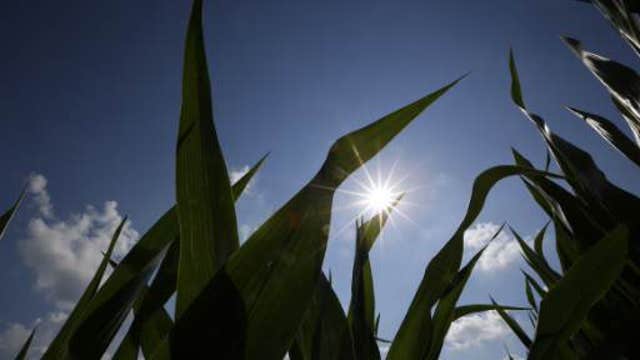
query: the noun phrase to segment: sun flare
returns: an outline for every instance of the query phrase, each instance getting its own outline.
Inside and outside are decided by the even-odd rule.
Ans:
[[[383,211],[387,210],[392,207],[398,195],[394,193],[390,187],[383,184],[373,184],[375,185],[368,189],[365,194],[365,199],[366,207],[375,213],[379,213]]]
[[[407,191],[403,187],[404,178],[398,179],[394,177],[395,163],[390,170],[383,172],[379,167],[373,175],[366,166],[363,167],[365,176],[364,179],[354,179],[357,184],[358,189],[349,193],[356,195],[357,199],[352,204],[361,208],[360,212],[358,216],[370,217],[376,215],[380,215],[384,213],[388,216],[395,212],[399,212],[397,206],[400,200]]]

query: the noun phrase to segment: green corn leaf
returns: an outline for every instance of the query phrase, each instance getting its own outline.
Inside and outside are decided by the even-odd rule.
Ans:
[[[640,4],[634,0],[615,1],[611,0],[578,0],[593,4],[612,25],[619,32],[621,36],[631,47],[635,51],[636,55],[640,56],[640,31],[636,16],[640,9]]]
[[[621,273],[627,257],[628,232],[625,226],[618,226],[575,262],[568,272],[549,292],[541,302],[538,325],[529,358],[533,360],[555,358],[565,345],[568,340],[578,331],[584,322],[591,308],[607,293]]]
[[[18,354],[16,355],[15,360],[25,360],[27,357],[28,352],[35,334],[36,329],[34,328],[25,342],[21,348]]]
[[[635,164],[640,166],[640,147],[630,139],[609,120],[601,116],[589,113],[570,107],[569,110],[578,117],[584,120],[588,124],[602,137],[612,146]]]
[[[187,357],[200,353],[202,346],[219,348],[227,357],[258,358],[279,358],[285,355],[315,289],[324,255],[330,222],[330,209],[335,189],[354,171],[376,154],[418,115],[454,85],[456,81],[398,110],[363,128],[342,137],[332,146],[325,162],[316,176],[298,193],[259,228],[230,258],[228,262],[198,297],[194,303],[176,323],[170,339],[164,349],[170,348],[174,357]],[[194,329],[198,329],[197,336],[193,336]],[[265,327],[271,330],[264,333]]]
[[[149,287],[141,293],[134,306],[135,318],[113,358],[127,359],[135,352],[135,354],[141,346],[143,355],[147,358],[151,358],[157,348],[173,327],[173,321],[163,306],[175,292],[179,254],[178,242],[172,242],[160,266],[157,274]],[[260,159],[257,163],[232,186],[233,200],[237,201],[249,182],[256,174],[266,158],[267,154]],[[167,213],[165,217],[168,221],[175,220],[175,205]],[[177,224],[173,224],[173,228],[177,230]],[[114,268],[118,265],[113,263]]]
[[[533,310],[531,310],[527,313],[528,317],[528,318],[533,329],[534,327],[535,329],[537,322],[537,313]]]
[[[117,351],[114,355],[114,360],[121,359],[130,359],[134,353],[137,360],[137,354],[140,347],[144,356],[148,358],[152,355],[155,349],[169,332],[173,326],[173,322],[164,305],[175,291],[179,253],[179,242],[173,241],[170,246],[151,284],[142,291],[133,305],[134,319]]]
[[[523,98],[520,81],[516,66],[513,51],[511,48],[509,56],[509,66],[512,80],[511,87],[511,96],[514,102],[521,108],[526,108]]]
[[[451,288],[440,298],[433,317],[433,327],[432,334],[425,352],[426,356],[425,359],[434,360],[439,358],[446,335],[454,319],[456,311],[456,304],[472,272],[475,265],[486,248],[486,246],[478,252],[458,273],[451,284]]]
[[[238,200],[241,195],[250,181],[255,175],[261,167],[263,163],[266,159],[270,153],[267,153],[246,173],[231,186],[233,200],[234,202]]]
[[[527,272],[523,271],[522,272],[525,277],[526,282],[532,286],[540,297],[543,298],[546,296],[547,292],[542,286],[540,286],[538,282],[530,275]]]
[[[550,222],[547,222],[543,227],[536,235],[534,239],[534,248],[537,255],[546,262],[546,260],[544,257],[543,247],[543,243],[546,231],[547,228]]]
[[[177,273],[179,254],[178,242],[173,242],[161,264],[157,274],[148,289],[140,295],[143,299],[135,311],[135,318],[123,342],[123,346],[141,348],[143,355],[147,358],[151,358],[155,350],[161,342],[169,333],[173,325],[173,321],[164,306],[176,290]],[[237,201],[250,181],[255,175],[265,161],[268,154],[260,159],[249,171],[233,184],[232,189],[233,199]],[[123,354],[130,354],[130,349],[123,349]],[[169,211],[175,211],[175,207]]]
[[[556,282],[557,282],[561,275],[559,274],[549,266],[545,259],[540,256],[532,249],[529,246],[513,228],[509,228],[514,235],[522,251],[524,257],[526,261],[536,272],[543,280],[547,286],[550,286]]]
[[[530,282],[525,278],[525,291],[528,303],[529,303],[533,311],[537,313],[538,311],[537,303],[536,302]]]
[[[88,312],[92,302],[95,298],[106,269],[110,262],[112,253],[118,238],[128,218],[124,217],[115,231],[101,262],[93,277],[73,309],[55,338],[52,341],[42,359],[59,359],[67,356],[68,346],[68,341],[73,334],[77,327],[81,325],[83,317]]]
[[[202,290],[226,260],[239,246],[235,211],[230,183],[226,165],[214,126],[209,77],[205,52],[202,27],[202,0],[195,0],[187,30],[183,74],[182,101],[177,148],[176,179],[176,192],[181,246],[177,285],[176,318],[180,317],[193,300]]]
[[[490,311],[495,311],[498,307],[504,310],[528,310],[530,309],[525,307],[507,306],[503,306],[491,304],[471,304],[469,305],[464,305],[456,307],[453,316],[454,321],[462,317],[476,313]]]
[[[500,307],[498,305],[492,297],[491,299],[492,303],[497,306],[496,310],[503,320],[526,348],[528,348],[531,346],[532,342],[527,334],[518,323],[515,319],[514,319],[504,310]]]
[[[343,360],[356,359],[353,341],[349,329],[348,321],[343,309],[327,278],[322,274],[318,283],[312,299],[299,327],[289,353],[291,360],[330,360],[339,359]]]
[[[545,171],[549,171],[550,166],[551,162],[551,155],[548,149],[546,149],[545,166]]]
[[[178,242],[174,242],[168,250],[165,258],[159,268],[156,276],[153,280],[140,305],[139,309],[135,314],[135,318],[131,328],[135,331],[138,331],[143,354],[146,358],[150,358],[158,345],[170,331],[173,325],[173,321],[165,309],[164,306],[171,296],[175,293],[178,269],[179,253],[179,249]]]
[[[104,353],[131,309],[135,300],[144,289],[147,282],[161,261],[167,249],[165,246],[149,263],[140,264],[130,263],[125,257],[118,269],[125,269],[126,273],[114,271],[113,277],[114,281],[106,283],[90,304],[80,323],[73,333],[69,340],[69,357],[81,359],[101,357]]]
[[[116,351],[113,355],[112,360],[137,360],[139,357],[139,352],[138,343],[133,335],[132,336],[130,330],[124,337],[118,347]]]
[[[638,142],[640,134],[640,77],[633,69],[601,56],[584,50],[579,40],[567,37],[562,38],[565,43],[578,57],[584,64],[602,83],[617,101],[617,103],[626,109],[628,113],[632,115],[627,121],[636,138],[636,142]]]
[[[617,219],[622,220],[625,224],[636,225],[640,220],[636,217],[631,215],[630,209],[640,210],[640,199],[628,192],[610,183],[604,174],[597,166],[590,155],[552,132],[542,118],[530,112],[523,106],[521,97],[514,96],[513,101],[528,118],[535,124],[561,168],[567,181],[584,203],[588,205],[589,213],[601,222],[605,228],[610,228],[616,224]],[[510,59],[512,78],[512,87],[519,87],[519,81],[512,53]]]
[[[594,244],[606,231],[596,222],[580,200],[561,186],[544,177],[531,177],[523,176],[523,181],[533,198],[553,220],[556,231],[556,246],[563,270],[568,267],[579,252]],[[530,162],[519,153],[513,149],[514,158],[519,166],[532,167]]]
[[[401,359],[416,359],[421,357],[426,351],[433,328],[433,323],[430,315],[433,306],[446,291],[458,272],[463,254],[464,233],[480,213],[489,192],[496,183],[507,177],[520,175],[541,176],[555,176],[548,173],[525,167],[504,165],[494,167],[484,171],[475,179],[467,211],[464,218],[453,236],[432,259],[427,266],[425,273],[401,325],[393,341],[387,357],[388,360]]]
[[[11,221],[20,205],[23,199],[25,194],[25,190],[24,189],[18,198],[15,203],[0,216],[0,241],[4,236],[5,232],[8,225]]]
[[[352,274],[351,300],[349,306],[348,317],[355,348],[356,359],[379,359],[380,355],[378,346],[375,337],[375,299],[372,273],[369,258],[369,253],[391,213],[404,194],[396,199],[388,208],[375,215],[365,223],[362,219],[356,222],[356,246]]]
[[[122,260],[118,266],[96,294],[85,310],[77,320],[77,328],[70,337],[77,337],[74,341],[69,342],[69,354],[80,354],[85,355],[88,351],[93,356],[100,356],[99,352],[104,350],[128,313],[144,287],[147,280],[163,256],[168,247],[178,235],[176,212],[170,209],[147,231]],[[60,358],[60,353],[52,353],[51,345],[45,356],[54,359]],[[62,328],[69,325],[69,319]]]
[[[556,238],[556,252],[563,272],[566,272],[570,268],[574,261],[578,258],[581,251],[581,247],[580,244],[560,222],[557,218],[554,218],[555,240]]]
[[[635,114],[631,111],[627,105],[618,98],[614,96],[611,96],[611,99],[614,105],[620,113],[622,117],[630,128],[634,136],[636,143],[640,142],[640,121]]]

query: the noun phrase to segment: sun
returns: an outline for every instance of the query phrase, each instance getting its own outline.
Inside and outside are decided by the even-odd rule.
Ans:
[[[385,186],[385,184],[371,184],[374,185],[365,190],[364,196],[364,200],[366,208],[375,213],[380,213],[384,211],[387,211],[394,206],[394,203],[399,195],[399,194],[394,193],[393,189],[389,186]]]
[[[351,185],[344,188],[336,188],[332,189],[349,197],[344,204],[333,208],[338,211],[355,211],[355,215],[349,215],[349,220],[335,232],[333,236],[339,236],[355,222],[370,221],[377,217],[395,227],[394,218],[400,217],[418,226],[405,211],[399,207],[414,206],[417,205],[407,201],[406,195],[412,193],[421,186],[408,187],[407,180],[411,176],[411,171],[402,171],[402,175],[398,177],[396,171],[397,160],[389,169],[383,170],[378,163],[377,169],[371,172],[368,166],[363,164],[360,176],[353,176]]]
[[[352,204],[361,208],[360,212],[358,216],[370,216],[386,214],[386,216],[391,216],[391,213],[399,212],[397,206],[400,200],[407,191],[403,187],[404,178],[400,179],[396,179],[394,175],[395,163],[389,171],[383,172],[379,166],[377,170],[373,175],[365,165],[363,168],[365,177],[362,180],[354,179],[357,184],[358,190],[348,192],[356,197]]]

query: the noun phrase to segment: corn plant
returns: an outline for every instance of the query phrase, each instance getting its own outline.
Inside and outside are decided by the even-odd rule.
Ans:
[[[347,311],[343,309],[322,267],[329,234],[333,196],[340,184],[370,159],[433,103],[458,83],[459,79],[337,140],[330,149],[322,166],[307,184],[258,228],[243,244],[239,243],[234,203],[264,162],[266,155],[238,182],[231,185],[224,157],[215,130],[202,27],[202,0],[195,0],[187,28],[182,87],[182,102],[176,149],[176,204],[166,211],[119,262],[111,261],[112,252],[126,219],[118,227],[94,276],[44,355],[44,359],[99,359],[120,330],[125,334],[114,355],[115,359],[137,359],[140,353],[147,359],[177,359],[207,356],[222,359],[282,359],[287,353],[295,359],[380,359],[378,328],[369,253],[387,219],[390,209],[366,221],[358,220],[350,302]],[[497,182],[510,176],[524,176],[533,181],[549,181],[558,176],[520,164],[497,166],[482,173],[475,180],[466,214],[453,235],[429,262],[409,308],[389,347],[388,359],[438,359],[451,323],[462,316],[482,311],[497,310],[502,314],[523,308],[486,304],[456,305],[484,248],[463,265],[463,235],[480,213],[490,191]],[[2,219],[2,229],[15,211],[16,205]],[[133,314],[132,324],[125,330],[122,325],[129,314]],[[175,295],[175,309],[166,310],[167,301]],[[31,336],[20,354],[25,357]],[[108,266],[114,268],[109,276],[105,276]]]
[[[531,307],[530,320],[536,331],[532,338],[506,313],[500,312],[506,322],[528,350],[528,359],[631,359],[640,358],[635,326],[640,319],[640,220],[637,215],[640,210],[640,198],[611,183],[597,166],[588,153],[555,134],[541,117],[529,111],[525,103],[514,58],[512,53],[510,57],[511,85],[511,96],[515,104],[534,125],[542,136],[548,151],[552,155],[563,174],[562,184],[546,177],[521,176],[526,188],[554,225],[556,250],[561,268],[557,270],[552,268],[542,252],[546,226],[536,235],[532,249],[515,231],[525,261],[544,285],[540,284],[530,273],[525,272],[525,292]],[[614,104],[634,135],[635,141],[631,139],[611,121],[601,116],[571,107],[569,111],[583,120],[610,144],[633,163],[640,166],[640,86],[640,77],[633,69],[583,49],[579,40],[564,38],[566,44],[607,89]],[[589,0],[596,6],[639,56],[639,27],[637,2],[624,0]],[[515,163],[521,166],[533,168],[532,163],[514,149]]]

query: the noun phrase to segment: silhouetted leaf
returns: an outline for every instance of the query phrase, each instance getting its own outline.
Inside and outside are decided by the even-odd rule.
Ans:
[[[118,238],[127,219],[124,217],[114,233],[107,249],[99,266],[90,282],[77,302],[56,336],[49,345],[42,359],[58,359],[65,358],[68,354],[69,348],[68,343],[72,335],[80,325],[88,312],[92,302],[95,298],[106,269],[110,262],[112,253]]]
[[[610,121],[603,117],[585,112],[574,108],[569,108],[570,111],[585,121],[600,135],[616,149],[636,164],[640,166],[640,148]]]
[[[425,273],[416,293],[390,348],[387,359],[414,359],[421,358],[427,351],[433,330],[433,322],[430,315],[434,305],[445,293],[458,272],[463,254],[463,245],[464,233],[480,213],[489,192],[496,183],[505,178],[516,175],[545,176],[554,176],[551,174],[526,167],[506,166],[497,166],[484,171],[475,179],[467,211],[463,220],[452,237],[432,259],[426,268]]]
[[[508,306],[503,306],[492,304],[472,304],[470,305],[464,305],[456,307],[454,312],[453,319],[454,321],[462,317],[476,313],[481,312],[491,311],[495,311],[498,307],[504,310],[527,310],[529,309],[524,307]]]
[[[623,226],[619,226],[609,233],[586,253],[576,261],[565,275],[548,293],[543,299],[540,305],[539,319],[534,343],[530,348],[530,360],[554,358],[572,335],[576,333],[585,320],[589,311],[596,302],[601,299],[614,283],[619,276],[624,266],[627,255],[628,237],[628,230]]]
[[[326,277],[322,274],[318,282],[314,295],[302,320],[289,353],[291,360],[348,360],[356,359],[354,352],[354,346],[350,332],[347,318],[338,299]]]
[[[84,358],[100,357],[129,312],[144,286],[162,258],[167,248],[178,235],[176,213],[172,209],[163,215],[141,238],[132,248],[122,260],[118,266],[96,294],[78,320],[78,329],[74,329],[69,342],[69,355]],[[53,358],[57,359],[52,352]]]
[[[371,267],[369,259],[369,253],[391,213],[404,194],[396,199],[388,208],[375,215],[366,222],[362,219],[356,221],[356,244],[352,274],[351,297],[348,313],[348,317],[354,344],[356,359],[379,359],[380,355],[378,346],[375,337],[375,297]]]
[[[27,358],[27,355],[33,339],[36,330],[34,328],[16,356],[15,360],[23,360]]]
[[[0,216],[0,241],[4,236],[5,232],[8,225],[12,219],[20,205],[25,195],[24,189],[18,198],[15,203]]]
[[[498,306],[496,309],[497,312],[503,320],[526,348],[528,348],[531,346],[532,342],[527,334],[518,323],[515,319],[514,319],[505,311],[497,304],[493,298],[491,298],[492,303],[496,306]]]
[[[371,158],[416,117],[457,82],[456,81],[400,109],[361,129],[340,138],[332,147],[318,174],[297,194],[258,229],[229,260],[217,278],[208,285],[185,314],[189,313],[188,320],[178,319],[170,343],[173,356],[189,357],[213,346],[221,350],[222,357],[277,358],[284,356],[295,334],[298,325],[312,297],[323,261],[330,222],[330,212],[334,191],[350,174]],[[239,338],[229,341],[232,334],[245,334]],[[180,334],[180,329],[190,329],[189,334]],[[196,328],[199,336],[192,336]]]

